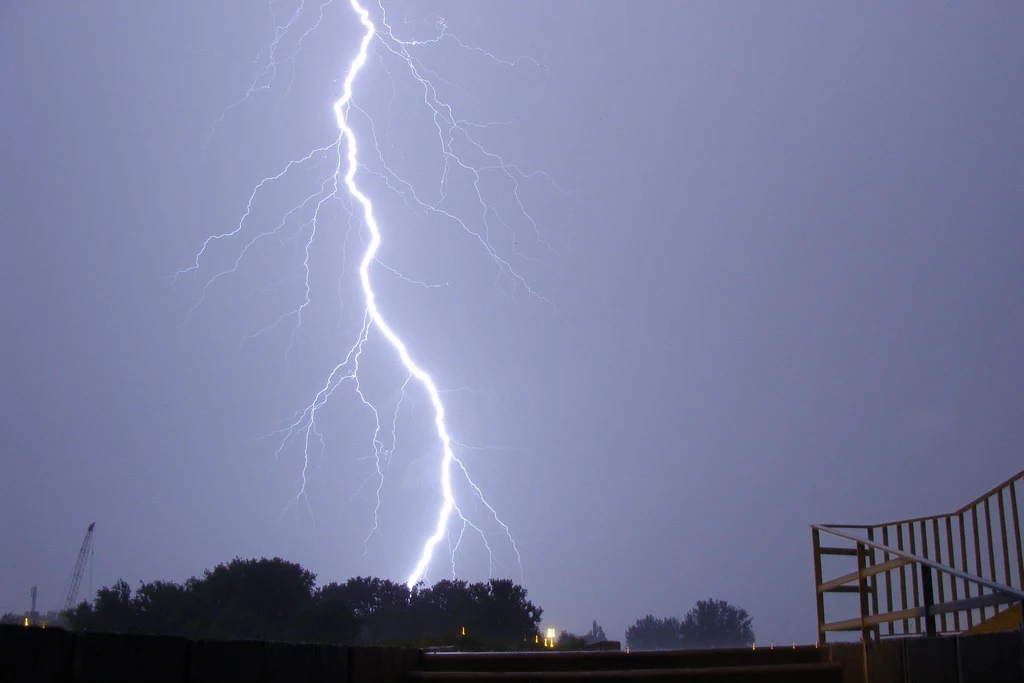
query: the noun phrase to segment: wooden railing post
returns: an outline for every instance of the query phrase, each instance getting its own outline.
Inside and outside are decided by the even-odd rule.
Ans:
[[[871,629],[867,624],[867,619],[869,615],[869,587],[868,578],[865,572],[867,565],[867,546],[859,542],[856,547],[857,551],[858,575],[858,591],[860,606],[860,616],[862,641],[866,643],[871,637]]]
[[[920,610],[920,595],[918,573],[912,569],[911,574],[912,592],[913,606],[915,610]],[[916,537],[915,527],[913,522],[907,523],[910,553],[915,555],[917,554]],[[922,621],[920,616],[914,618],[915,634],[922,634]]]
[[[968,553],[966,540],[965,521],[965,516],[963,511],[958,513],[961,553],[963,565],[962,570],[969,573]],[[967,629],[973,628],[973,610],[968,609],[966,612]],[[963,581],[965,598],[971,598],[971,585],[965,580]],[[977,593],[980,597],[980,586]]]
[[[950,567],[956,567],[954,555],[954,540],[952,528],[952,515],[945,518],[946,523],[947,541],[947,561]],[[956,577],[950,577],[950,584],[952,599],[955,602],[958,598],[958,590]],[[953,612],[953,629],[958,632],[961,630],[960,625],[960,611]]]
[[[939,521],[939,517],[933,518],[933,531],[935,556],[934,560],[942,562],[941,539]],[[938,600],[940,604],[945,604],[945,583],[943,574],[936,574],[935,578],[938,584],[937,588],[938,592]],[[944,611],[940,617],[940,628],[942,632],[947,632],[947,617]]]
[[[824,603],[824,594],[818,590],[823,581],[822,563],[821,556],[820,531],[816,528],[812,528],[812,538],[814,557],[815,588],[818,629],[818,641],[820,645],[824,645],[826,641]]]
[[[934,606],[933,573],[931,568],[921,564],[921,577],[923,597],[926,634],[930,637],[937,636],[936,619],[932,611]]]
[[[879,614],[878,589],[878,575],[873,573],[869,578],[871,605],[871,609],[870,614],[875,615]],[[869,552],[868,561],[868,566],[872,567],[876,564],[875,549],[872,547]],[[881,640],[881,627],[879,625],[872,628],[875,640]],[[869,527],[867,531],[868,540],[875,541],[874,527]]]
[[[905,610],[909,608],[907,593],[907,583],[906,579],[905,566],[901,565],[899,569],[901,600],[901,609]],[[903,525],[899,523],[896,527],[897,533],[897,550],[904,551],[903,530]],[[909,621],[905,618],[902,622],[902,635],[905,636],[909,635]]]
[[[1008,529],[1006,511],[1003,490],[999,489],[997,500],[998,505],[1004,569],[1004,583],[1011,587],[1014,585],[1011,578],[1010,554],[1008,540]]]
[[[886,606],[886,613],[893,612],[892,571],[891,569],[885,571]],[[883,545],[889,547],[889,541],[888,526],[883,526],[882,533]],[[888,633],[891,636],[895,634],[895,624],[891,621],[887,623]],[[887,562],[894,557],[888,552],[884,552],[883,561]]]
[[[990,504],[990,498],[984,499],[984,507],[987,545],[988,550],[989,578],[994,581],[998,581],[998,577],[996,563],[994,545]],[[993,615],[997,610],[993,607]],[[984,576],[984,574],[979,574],[979,576]]]
[[[1015,488],[1016,482],[1010,483],[1010,500],[1012,512],[1013,526],[1017,549],[1018,587],[1024,587],[1024,550],[1021,546],[1022,539],[1019,518],[1017,498]]]
[[[981,543],[979,532],[978,507],[975,503],[971,508],[972,526],[975,561],[976,575],[983,578],[984,574],[982,566]],[[983,606],[979,609],[980,615],[980,621],[985,621],[986,617],[985,607]],[[983,592],[981,586],[977,586],[979,597]]]

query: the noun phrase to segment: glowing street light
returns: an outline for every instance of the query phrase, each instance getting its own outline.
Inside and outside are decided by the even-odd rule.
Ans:
[[[544,647],[554,648],[555,642],[557,635],[557,630],[553,627],[548,627],[545,632]]]

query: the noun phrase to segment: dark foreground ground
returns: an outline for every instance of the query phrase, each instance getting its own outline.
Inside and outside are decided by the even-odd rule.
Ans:
[[[790,648],[661,652],[426,653],[414,648],[366,647],[233,641],[195,641],[177,637],[67,632],[63,630],[0,626],[0,683],[51,681],[66,683],[148,681],[174,683],[238,681],[244,683],[398,683],[404,681],[641,681],[672,681],[730,683],[863,683],[866,665],[870,683],[1024,683],[1024,635],[1019,631],[973,636],[895,640],[869,644],[866,652],[860,643]]]

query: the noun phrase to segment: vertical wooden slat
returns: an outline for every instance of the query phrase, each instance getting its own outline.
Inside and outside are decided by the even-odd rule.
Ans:
[[[919,583],[918,576],[919,572],[916,567],[911,573],[912,580],[913,606],[915,609],[920,607]],[[911,554],[917,554],[916,545],[916,534],[914,525],[911,521],[908,525],[909,546]],[[916,631],[919,635],[922,631],[922,618],[919,616],[914,619]]]
[[[1017,498],[1015,489],[1016,487],[1016,481],[1010,484],[1010,498],[1012,510],[1014,533],[1017,549],[1018,581],[1018,586],[1024,587],[1024,551],[1021,547],[1022,538],[1020,529]]]
[[[921,566],[921,583],[922,587],[925,627],[927,636],[933,637],[937,636],[935,617],[933,612],[934,604],[933,577],[934,576],[932,568],[924,565]]]
[[[878,586],[877,588],[878,575],[872,574],[869,579],[872,614],[877,615],[879,607],[878,602]],[[868,559],[868,566],[873,566],[876,562],[875,557],[876,549],[872,547],[869,552]],[[873,542],[875,541],[874,527],[869,527],[867,530],[868,539]],[[876,626],[871,629],[874,631],[876,641],[880,639],[880,626]]]
[[[925,520],[921,520],[918,525],[920,530],[921,540],[921,555],[928,559],[933,559],[929,554],[929,549],[927,535],[927,524]]]
[[[907,596],[907,587],[905,566],[899,567],[901,598],[901,610],[905,610],[909,608]],[[904,550],[903,531],[903,525],[899,523],[896,527],[897,531],[897,549],[901,551]],[[909,635],[909,620],[904,619],[902,625],[903,628],[902,635]]]
[[[1010,558],[1009,554],[1007,521],[1003,488],[998,491],[997,497],[1002,545],[1004,565],[1004,581],[1006,585],[1010,586],[1014,585],[1011,579]]]
[[[867,564],[867,547],[861,543],[857,543],[857,550],[858,574],[858,590],[860,606],[861,634],[862,642],[866,644],[870,640],[871,628],[866,625],[866,620],[869,615],[868,579],[865,575],[865,571]]]
[[[934,557],[938,562],[942,562],[942,557],[940,539],[940,534],[938,516],[933,519],[933,534],[935,545],[935,550]],[[938,585],[938,600],[940,605],[945,602],[945,589],[944,591],[945,576],[943,572],[938,572],[934,575]],[[947,620],[946,615],[944,612],[940,617],[940,625],[943,632],[947,631]]]
[[[977,505],[975,504],[971,509],[973,537],[975,552],[976,571],[975,572],[977,576],[984,576],[982,569],[981,547],[979,534],[978,515]],[[985,607],[979,609],[981,622],[985,620]],[[982,586],[978,586],[979,597],[983,592]]]
[[[890,614],[893,610],[892,598],[893,600],[892,589],[892,569],[885,571],[886,605],[886,612]],[[889,548],[889,539],[888,526],[883,526],[882,531],[883,545]],[[888,635],[894,635],[895,631],[895,626],[893,622],[887,622],[888,631]],[[889,552],[884,552],[884,561],[888,562],[892,557]]]
[[[988,541],[988,578],[995,582],[999,581],[995,576],[995,544],[992,543],[992,513],[988,504],[991,499],[991,497],[985,499],[985,537]],[[993,614],[998,610],[994,607],[992,607]],[[979,577],[984,577],[985,574],[979,573]]]
[[[826,641],[826,633],[824,629],[825,620],[824,607],[824,594],[817,589],[823,581],[822,572],[820,533],[818,529],[812,527],[812,540],[814,556],[815,588],[818,625],[818,642],[823,646]]]
[[[961,553],[963,565],[962,571],[969,573],[969,569],[966,540],[964,512],[960,512],[958,516],[961,546]],[[965,599],[971,597],[971,587],[969,582],[964,580]],[[967,624],[970,629],[973,625],[973,615],[972,610],[967,610]]]
[[[947,548],[947,561],[950,566],[956,568],[953,548],[954,544],[952,526],[952,516],[946,516]],[[950,579],[952,601],[958,600],[957,580],[956,576],[951,576]],[[959,611],[953,613],[953,621],[954,631],[960,632],[960,620]]]

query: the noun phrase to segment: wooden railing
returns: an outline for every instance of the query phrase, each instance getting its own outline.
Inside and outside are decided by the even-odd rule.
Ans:
[[[812,525],[819,642],[825,643],[828,632],[859,631],[863,640],[922,634],[955,633],[969,629],[995,614],[1001,606],[1024,600],[1024,553],[1020,524],[1022,495],[1017,495],[1024,478],[1024,470],[957,511],[947,514],[909,519],[869,526],[842,524]],[[826,622],[826,595],[857,594],[856,617]],[[857,569],[828,580],[824,579],[825,563],[854,557]],[[823,539],[830,539],[831,545],[823,545]]]

